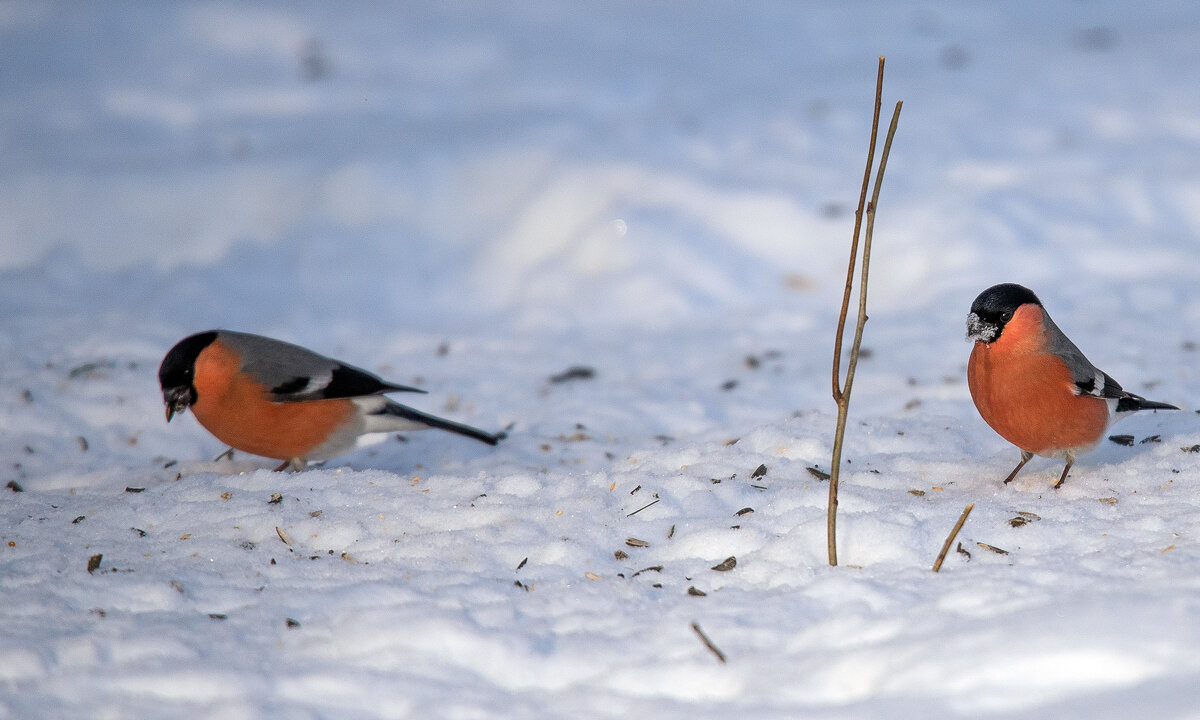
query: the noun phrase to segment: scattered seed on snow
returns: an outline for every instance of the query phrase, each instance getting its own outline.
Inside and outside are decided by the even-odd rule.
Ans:
[[[734,569],[737,564],[736,556],[730,556],[718,564],[712,567],[712,570],[720,572],[725,572]]]

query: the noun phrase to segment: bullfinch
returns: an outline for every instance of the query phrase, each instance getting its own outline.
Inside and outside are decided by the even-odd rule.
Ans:
[[[285,461],[279,468],[301,469],[310,461],[325,460],[351,451],[362,434],[438,428],[494,445],[506,436],[504,432],[494,434],[419,411],[385,398],[384,393],[425,391],[384,381],[376,375],[289,343],[256,335],[226,330],[213,330],[192,335],[178,342],[166,355],[158,371],[168,420],[190,407],[200,424],[228,446],[251,454]]]
[[[1091,450],[1102,440],[1109,425],[1127,414],[1138,410],[1179,409],[1171,404],[1151,401],[1125,390],[1107,374],[1096,368],[1055,324],[1034,292],[1019,284],[1005,283],[988,288],[974,300],[967,321],[967,339],[974,342],[968,366],[968,384],[973,401],[983,419],[1000,435],[1021,450],[1021,460],[1004,481],[1009,484],[1033,455],[1065,460],[1065,468],[1054,488],[1060,488],[1077,457]]]

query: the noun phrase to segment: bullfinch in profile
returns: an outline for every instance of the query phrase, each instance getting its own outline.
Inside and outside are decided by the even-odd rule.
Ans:
[[[1021,460],[1004,481],[1010,483],[1033,455],[1065,460],[1065,467],[1055,487],[1060,488],[1077,457],[1093,449],[1103,438],[1108,427],[1126,414],[1147,409],[1179,409],[1173,405],[1149,400],[1124,390],[1116,381],[1093,365],[1052,320],[1035,294],[1021,285],[1008,283],[989,287],[974,300],[967,321],[967,339],[975,341],[968,365],[968,387],[980,415],[996,432],[1021,450]]]
[[[328,459],[351,451],[362,434],[438,428],[494,445],[506,436],[503,432],[494,434],[415,410],[384,397],[385,392],[425,392],[412,387],[389,383],[368,372],[292,344],[252,334],[221,330],[197,333],[180,341],[167,353],[158,372],[166,408],[167,422],[190,407],[200,424],[228,446],[251,454],[285,461],[279,468],[303,469],[308,462]]]

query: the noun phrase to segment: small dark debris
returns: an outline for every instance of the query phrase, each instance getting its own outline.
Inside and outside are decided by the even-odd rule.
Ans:
[[[1009,551],[1005,550],[989,544],[981,542],[977,542],[977,546],[982,549],[987,550],[991,552],[999,554],[1006,555],[1010,554]]]
[[[1021,512],[1016,516],[1009,520],[1010,526],[1014,528],[1021,527],[1041,519],[1038,515],[1028,512]]]
[[[286,627],[289,629],[300,628],[300,622],[292,618],[286,618],[285,621]]]
[[[252,541],[246,540],[239,544],[241,548],[248,551],[252,551],[256,548],[256,544]]]
[[[1132,446],[1134,443],[1134,436],[1122,434],[1120,435],[1115,435],[1109,436],[1109,440],[1119,445],[1126,446]]]
[[[970,56],[967,50],[960,45],[950,45],[943,48],[939,54],[939,62],[942,67],[948,70],[959,70],[969,64]]]
[[[631,490],[629,494],[632,495],[639,491],[642,487],[640,484]]]
[[[1200,444],[1196,444],[1189,447],[1181,447],[1181,451],[1189,453],[1200,453]]]
[[[107,369],[111,369],[115,364],[111,361],[98,361],[94,362],[83,363],[71,369],[68,374],[68,379],[74,379],[81,376],[94,374],[96,370]]]
[[[21,398],[24,403],[28,404],[32,404],[34,401],[34,397],[32,393],[29,389],[24,389],[21,394]]]
[[[145,491],[145,487],[131,487],[127,486],[124,491],[128,493],[140,493]]]
[[[72,520],[72,524],[78,524],[85,520],[86,516],[82,515],[77,517]]]
[[[176,580],[171,580],[169,584],[175,590],[180,594],[184,594],[184,586],[180,581]]]
[[[87,572],[91,574],[100,567],[102,561],[103,555],[99,553],[89,557],[87,564]]]
[[[1156,443],[1161,443],[1162,439],[1161,435],[1151,435],[1141,440],[1139,444]]]
[[[664,446],[674,441],[675,437],[663,434],[658,434],[654,436],[654,439],[660,442]]]
[[[276,492],[271,494],[270,498],[267,502],[267,504],[280,504],[283,498],[280,492]]]
[[[761,366],[761,361],[756,357],[752,355],[747,355],[744,360],[744,363],[747,368],[752,370],[757,369]]]
[[[816,467],[809,467],[805,469],[809,472],[808,473],[820,481],[829,481],[831,476],[829,473],[823,471]]]
[[[623,560],[628,559],[629,555],[624,551],[619,549],[614,552],[614,558],[617,560]]]
[[[740,517],[754,512],[754,509],[750,507],[744,507],[736,512],[734,515]]]
[[[82,452],[86,452],[89,448],[89,444],[87,440],[84,436],[77,436],[76,440],[79,447]]]
[[[1074,42],[1077,49],[1087,52],[1105,52],[1114,48],[1118,41],[1118,33],[1113,29],[1106,26],[1097,26],[1076,31]]]
[[[737,561],[735,556],[730,556],[718,564],[710,568],[715,571],[722,572],[730,571],[736,567]]]
[[[147,534],[147,532],[141,529],[135,527],[131,527],[130,530],[137,534],[140,537],[145,537]]]
[[[641,574],[652,571],[661,573],[664,567],[663,565],[653,565],[655,566],[650,566],[637,571],[631,575],[631,579]]]
[[[520,570],[526,565],[528,561],[528,557],[526,557],[517,565],[516,570]]]
[[[957,546],[956,551],[961,554],[965,555],[968,560],[972,557],[970,552],[963,547],[961,541],[956,544]]]
[[[708,594],[698,589],[693,586],[689,586],[687,593],[689,596],[703,597]]]
[[[106,611],[101,608],[92,608],[89,612],[96,615],[102,619],[106,617]]]
[[[567,382],[573,380],[590,380],[595,377],[596,372],[592,367],[579,365],[569,367],[564,371],[550,377],[549,382],[556,384]]]
[[[178,464],[178,459],[171,459],[164,463],[163,469],[168,469]]]
[[[17,481],[14,480],[7,482],[6,487],[13,492],[24,492],[23,488]]]
[[[450,344],[446,341],[442,341],[438,346],[436,350],[437,356],[442,357],[447,356],[450,352]]]
[[[916,489],[909,489],[908,493],[918,497],[923,496],[926,494],[924,490]]]
[[[672,538],[675,532],[675,526],[676,525],[672,524],[667,534],[667,538],[670,539]]]
[[[209,613],[208,616],[210,619],[217,620],[225,620],[229,617],[223,613]]]
[[[904,406],[904,410],[908,411],[913,410],[921,406],[922,402],[920,399],[915,398],[908,400]]]
[[[768,467],[764,464],[760,464],[752,473],[750,477],[751,479],[755,479],[763,477],[768,473]]]
[[[626,517],[630,517],[637,514],[642,511],[660,502],[660,498],[655,498],[655,499],[639,508],[627,514]]]
[[[737,387],[739,383],[736,379],[731,379],[724,382],[719,386],[722,391],[728,391],[732,390]]]
[[[649,543],[646,541],[631,537],[627,537],[625,542],[627,546],[634,547],[649,547]]]
[[[527,585],[518,580],[513,582],[514,586],[522,589],[528,592],[532,589]]]
[[[835,201],[830,201],[821,204],[819,211],[822,217],[832,220],[840,217],[846,212],[844,205]]]

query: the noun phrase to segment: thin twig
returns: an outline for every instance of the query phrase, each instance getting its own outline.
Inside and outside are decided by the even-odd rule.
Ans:
[[[651,502],[643,506],[632,512],[628,513],[626,517],[630,517],[658,503],[662,499],[656,499]]]
[[[690,625],[702,642],[717,658],[722,664],[727,662],[725,654],[720,650],[704,632],[701,628],[698,623],[694,621]]]
[[[832,372],[833,396],[836,402],[841,402],[844,392],[842,388],[840,368],[843,339],[852,290],[857,253],[865,206],[874,159],[879,118],[882,101],[882,88],[885,60],[881,55],[878,62],[876,95],[873,115],[871,139],[869,145],[868,154],[859,201],[855,214],[855,222],[852,237],[851,249],[843,298],[835,340],[834,356]]]
[[[974,506],[974,502],[966,506],[963,512],[949,534],[938,555],[932,568],[933,572],[939,572],[942,564],[956,536],[965,523]]]
[[[902,101],[896,105],[885,141],[870,203],[867,200],[879,128],[885,58],[879,57],[875,100],[868,156],[857,208],[846,282],[835,339],[832,380],[833,384],[833,397],[838,408],[831,465],[827,521],[827,544],[829,565],[837,566],[836,537],[836,518],[841,457],[850,397],[867,316],[866,307],[870,252],[875,216],[883,175],[898,122]],[[841,355],[861,236],[863,245],[862,265],[859,286],[859,305],[855,332],[851,347],[844,383],[841,378]],[[865,234],[863,225],[865,213]]]

